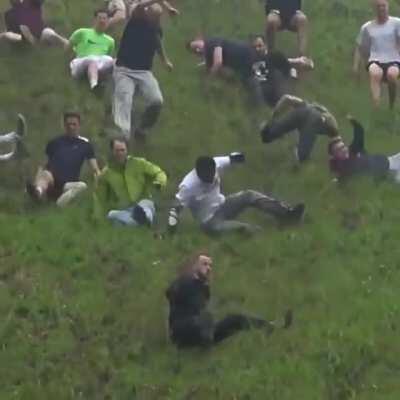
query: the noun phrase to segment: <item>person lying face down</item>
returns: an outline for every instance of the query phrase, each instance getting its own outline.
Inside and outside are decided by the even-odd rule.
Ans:
[[[302,203],[292,206],[269,195],[253,190],[243,190],[225,197],[221,192],[221,178],[223,171],[233,164],[242,163],[246,160],[243,153],[232,153],[228,156],[216,157],[202,156],[197,159],[193,170],[187,174],[180,184],[179,189],[175,197],[175,201],[169,213],[168,226],[171,233],[175,233],[179,220],[179,214],[185,208],[189,208],[203,230],[208,233],[222,233],[230,231],[239,231],[251,233],[261,230],[260,226],[242,222],[234,219],[248,208],[255,208],[263,213],[271,215],[281,222],[299,222],[304,214],[305,207]]]
[[[339,128],[336,119],[330,111],[324,106],[314,102],[310,102],[295,96],[285,95],[280,99],[273,112],[271,120],[263,125],[261,129],[261,138],[264,143],[271,143],[276,140],[293,131],[297,131],[299,136],[298,144],[296,150],[296,157],[300,163],[309,159],[315,142],[318,135],[324,135],[333,138],[339,136]]]
[[[328,146],[328,153],[330,157],[329,163],[330,169],[339,181],[343,181],[355,175],[369,175],[378,179],[382,179],[391,175],[396,183],[400,183],[400,152],[392,156],[388,156],[381,154],[368,154],[365,149],[364,138],[365,135],[363,126],[353,117],[349,116],[349,120],[353,127],[353,140],[350,146],[346,145],[340,136],[332,139]]]
[[[202,347],[214,345],[241,331],[252,329],[263,329],[267,334],[271,334],[277,325],[276,321],[271,322],[264,319],[241,314],[232,314],[219,321],[215,321],[208,307],[211,296],[210,283],[213,266],[213,259],[205,252],[199,252],[190,258],[184,265],[179,276],[171,284],[165,293],[169,304],[169,334],[173,343],[181,348],[198,346]],[[282,325],[283,328],[290,328],[293,318],[291,310],[285,313]]]

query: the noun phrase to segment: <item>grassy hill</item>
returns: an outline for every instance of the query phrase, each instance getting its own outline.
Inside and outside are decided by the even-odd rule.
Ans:
[[[23,167],[13,162],[0,167],[0,399],[72,399],[161,400],[214,399],[397,400],[400,395],[399,297],[400,275],[400,236],[399,185],[363,180],[342,189],[330,183],[324,138],[319,141],[311,161],[298,169],[293,156],[294,136],[268,146],[261,145],[256,126],[270,111],[256,112],[249,107],[246,94],[235,80],[208,80],[184,48],[184,42],[198,31],[238,38],[263,30],[263,8],[259,0],[187,0],[177,3],[183,14],[179,19],[165,21],[166,44],[176,68],[171,74],[156,66],[166,101],[162,116],[145,149],[138,152],[166,169],[170,177],[168,189],[160,198],[162,220],[177,184],[199,154],[223,154],[238,149],[247,153],[248,162],[227,174],[224,187],[226,194],[246,187],[272,192],[290,201],[305,200],[309,212],[302,227],[281,229],[272,220],[264,219],[265,233],[251,238],[234,235],[211,239],[200,233],[189,215],[182,223],[178,236],[157,241],[149,230],[114,229],[106,224],[94,226],[90,218],[90,192],[81,205],[61,212],[54,207],[34,208],[23,195],[23,181],[43,159],[43,148],[48,140],[61,132],[61,113],[72,107],[83,113],[83,133],[94,141],[101,161],[107,158],[107,144],[104,131],[109,122],[109,100],[93,96],[85,86],[68,78],[67,60],[59,49],[35,49],[0,47],[0,131],[13,128],[15,112],[24,112],[31,128],[27,142],[33,156]],[[311,54],[318,68],[295,88],[300,95],[323,102],[338,115],[346,138],[351,134],[344,117],[348,111],[363,120],[368,131],[367,146],[371,151],[391,154],[400,151],[398,110],[372,112],[366,80],[359,85],[350,80],[352,43],[361,23],[370,17],[369,0],[316,0],[305,2],[312,23]],[[244,311],[275,318],[287,307],[293,307],[296,319],[292,330],[267,337],[261,332],[250,332],[231,339],[209,351],[178,351],[166,340],[164,291],[183,258],[196,249],[208,249],[215,261],[213,309],[218,317],[232,311]],[[73,29],[91,24],[92,11],[99,3],[92,0],[48,0],[46,8],[49,23],[68,36]],[[294,48],[294,36],[284,33],[279,39],[282,48],[292,55]],[[243,217],[255,221],[260,215],[250,212]],[[8,6],[8,1],[0,0],[0,10]],[[399,7],[392,7],[392,13],[398,15]]]

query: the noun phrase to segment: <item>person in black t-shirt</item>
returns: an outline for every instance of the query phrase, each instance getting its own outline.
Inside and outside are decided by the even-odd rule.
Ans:
[[[210,279],[212,268],[212,259],[205,252],[200,252],[189,260],[178,278],[167,289],[166,294],[169,304],[169,334],[172,341],[179,347],[208,346],[216,344],[238,332],[252,328],[263,329],[270,335],[277,324],[263,319],[240,314],[229,315],[220,321],[216,322],[208,308],[210,297]],[[292,313],[289,309],[285,315],[283,327],[288,328],[292,323]]]
[[[298,47],[300,55],[305,55],[307,47],[307,34],[308,20],[305,14],[301,11],[302,5],[302,0],[266,0],[265,10],[266,12],[266,36],[269,50],[273,50],[275,46],[275,35],[278,30],[288,30],[297,32],[298,36]]]
[[[129,140],[131,136],[131,118],[134,93],[139,90],[145,101],[146,109],[139,124],[135,124],[135,137],[144,139],[145,132],[155,124],[160,114],[163,102],[163,97],[158,82],[152,73],[153,59],[156,53],[160,56],[161,60],[168,70],[173,70],[173,65],[166,55],[162,41],[162,30],[160,24],[160,18],[163,10],[159,3],[163,4],[163,0],[149,0],[134,4],[130,8],[130,18],[125,28],[120,44],[113,75],[114,82],[113,111],[114,123],[121,131],[124,136]]]
[[[46,154],[48,158],[47,164],[44,168],[40,168],[35,178],[34,182],[28,182],[26,188],[29,195],[35,200],[40,201],[47,199],[55,200],[58,206],[63,207],[67,205],[79,194],[88,188],[85,182],[80,181],[80,170],[85,160],[88,160],[96,179],[101,174],[95,156],[94,150],[88,139],[79,136],[80,128],[80,114],[73,112],[64,113],[64,123],[65,133],[49,142],[46,147]]]

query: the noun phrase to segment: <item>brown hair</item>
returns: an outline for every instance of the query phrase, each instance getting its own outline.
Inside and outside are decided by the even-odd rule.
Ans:
[[[201,256],[203,256],[210,257],[209,253],[205,250],[199,250],[195,252],[184,261],[178,268],[178,274],[182,276],[191,274],[194,266],[200,257]]]
[[[75,118],[79,120],[80,123],[81,119],[81,116],[79,112],[73,111],[66,111],[68,112],[64,112],[63,117],[64,124],[69,118]]]

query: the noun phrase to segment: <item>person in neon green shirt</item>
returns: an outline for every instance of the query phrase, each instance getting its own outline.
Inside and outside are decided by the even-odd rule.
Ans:
[[[114,62],[113,55],[115,47],[115,42],[113,38],[105,33],[109,25],[109,16],[107,10],[97,10],[94,15],[95,19],[93,28],[82,28],[75,31],[70,37],[68,47],[73,50],[76,56],[70,63],[71,74],[73,78],[78,79],[86,74],[88,78],[91,90],[98,85],[99,79],[99,75],[103,77],[112,72]]]
[[[142,158],[133,157],[128,155],[128,147],[127,142],[124,138],[111,140],[110,144],[111,150],[111,157],[109,162],[98,179],[96,189],[94,193],[94,217],[99,220],[106,217],[115,224],[129,226],[150,225],[154,222],[155,214],[155,206],[153,200],[151,200],[151,193],[154,189],[159,190],[165,187],[167,182],[167,177],[165,172],[159,167]]]

